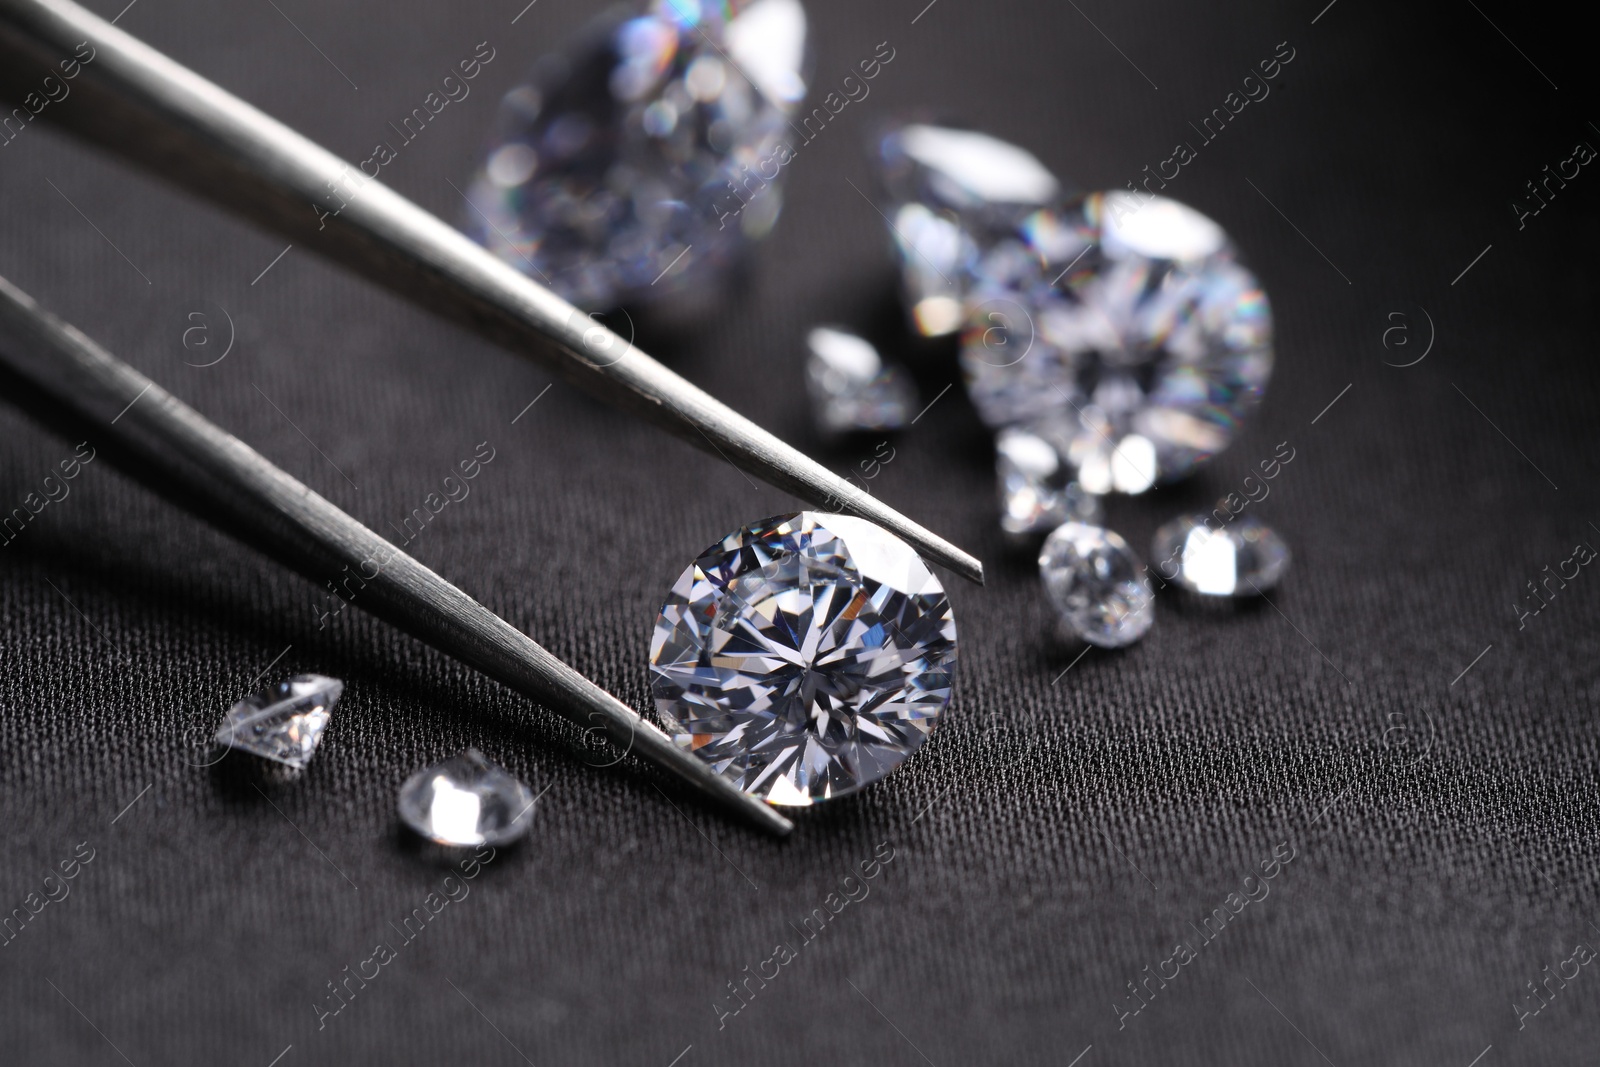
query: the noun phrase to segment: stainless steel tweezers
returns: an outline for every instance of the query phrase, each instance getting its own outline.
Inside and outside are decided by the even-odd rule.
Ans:
[[[570,383],[814,504],[866,518],[897,534],[932,560],[981,583],[979,561],[836,476],[703,392],[424,210],[372,179],[336,216],[319,206],[350,171],[347,163],[69,0],[0,0],[0,98],[16,101],[15,122],[32,122],[35,113],[364,276],[545,366]],[[621,703],[482,606],[77,332],[39,310],[27,296],[0,279],[0,361],[40,393],[57,422],[111,441],[134,474],[319,582],[382,551],[395,561],[362,591],[368,609],[586,727],[603,724],[615,741],[778,834],[792,829],[787,818],[738,790]],[[71,97],[33,111],[46,77],[60,77],[62,61],[77,59]],[[114,427],[107,419],[131,403]]]

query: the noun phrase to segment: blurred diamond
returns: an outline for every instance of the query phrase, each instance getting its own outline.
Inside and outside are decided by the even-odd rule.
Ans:
[[[956,658],[956,631],[948,600],[936,577],[907,543],[863,519],[803,511],[740,528],[706,551],[679,577],[660,613],[652,638],[650,676],[658,712],[675,744],[694,753],[742,790],[776,805],[807,805],[851,793],[891,772],[922,744],[948,703]]]
[[[1089,491],[1140,493],[1155,483],[1177,480],[1227,446],[1261,398],[1272,367],[1272,320],[1266,296],[1254,276],[1236,262],[1233,247],[1218,224],[1175,201],[1114,191],[1092,194],[1063,207],[1036,211],[983,255],[968,301],[962,360],[970,394],[984,421],[995,427],[1036,420],[1055,423],[1051,433]]]
[[[778,217],[784,169],[796,152],[787,118],[805,94],[806,17],[798,0],[656,0],[641,16],[603,15],[566,50],[537,64],[530,82],[505,95],[485,163],[470,190],[467,232],[509,263],[545,283],[566,299],[591,310],[687,292],[720,277],[750,241],[766,235]]]
[[[1149,630],[1154,620],[1153,593],[1142,563],[1118,533],[1099,527],[1071,521],[1054,530],[1044,542],[1039,563],[1045,590],[1061,617],[1064,630],[1088,643],[1105,649],[1133,644]]]
[[[290,678],[239,702],[228,711],[214,739],[220,744],[298,769],[304,769],[318,746],[321,734],[343,690],[342,680],[313,674],[302,674]]]
[[[1252,516],[1237,519],[1214,531],[1207,525],[1212,516],[1205,513],[1181,517],[1162,526],[1154,536],[1152,551],[1157,575],[1195,593],[1217,596],[1254,596],[1275,586],[1288,568],[1291,553],[1282,538],[1271,528]]]
[[[860,431],[891,431],[903,428],[914,414],[916,399],[915,385],[903,368],[885,365],[874,346],[858,336],[834,327],[816,327],[808,333],[807,382],[814,420],[824,436],[837,436]]]
[[[404,782],[399,795],[399,813],[406,824],[418,834],[443,845],[505,845],[525,835],[532,820],[534,796],[525,784],[484,757],[476,748],[469,748],[462,753],[419,772]]]
[[[984,248],[1013,229],[1032,211],[1056,201],[1061,194],[1060,183],[1033,155],[1018,147],[982,133],[950,126],[915,123],[892,128],[879,142],[879,173],[893,204],[887,213],[900,266],[905,297],[915,327],[926,336],[946,335],[959,330],[965,318],[963,303]]]
[[[1025,428],[1013,427],[1001,431],[996,440],[997,466],[1002,528],[1009,535],[1023,535],[1047,532],[1069,521],[1098,525],[1104,520],[1101,498],[1084,490],[1074,479],[1076,473],[1048,440]]]

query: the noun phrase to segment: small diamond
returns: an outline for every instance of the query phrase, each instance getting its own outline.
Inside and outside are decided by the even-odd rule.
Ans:
[[[696,0],[655,0],[644,13],[629,19],[624,11],[602,15],[565,53],[542,60],[528,83],[505,96],[483,169],[470,188],[466,230],[508,263],[542,281],[561,296],[589,310],[602,310],[624,302],[684,295],[722,277],[750,242],[766,235],[778,218],[784,174],[800,142],[787,120],[805,94],[806,16],[798,0],[733,0],[715,5]]]
[[[1157,575],[1193,592],[1213,596],[1251,596],[1275,586],[1288,568],[1291,554],[1285,542],[1271,527],[1248,515],[1213,531],[1207,524],[1209,514],[1186,515],[1162,526],[1155,534],[1152,550]]]
[[[677,580],[657,620],[651,644],[651,682],[658,712],[676,745],[692,751],[742,790],[776,805],[807,805],[854,792],[892,771],[922,744],[948,703],[956,656],[956,633],[949,603],[937,579],[907,543],[862,519],[805,511],[758,522],[736,531],[703,553]]]
[[[1024,535],[1047,532],[1069,521],[1098,526],[1103,520],[1102,498],[1086,491],[1073,479],[1075,472],[1049,441],[1025,428],[1008,428],[1000,432],[996,440],[997,465],[1002,529],[1009,535]]]
[[[344,688],[341,680],[313,674],[302,674],[290,678],[239,702],[230,709],[214,738],[218,743],[299,769],[304,769],[317,748],[321,734]]]
[[[1060,614],[1067,632],[1090,644],[1106,649],[1133,644],[1149,630],[1154,620],[1152,589],[1141,562],[1120,534],[1098,527],[1071,521],[1052,532],[1042,547],[1039,564],[1046,591]]]
[[[401,786],[398,804],[399,812],[405,823],[419,835],[441,844],[467,846],[483,844],[505,845],[525,835],[531,823],[534,793],[518,779],[485,758],[476,748],[468,748],[464,752],[414,774]]]
[[[940,336],[958,331],[964,318],[963,301],[982,252],[989,242],[1014,228],[1027,214],[1061,196],[1060,182],[1034,156],[1019,147],[978,132],[947,126],[918,123],[892,128],[879,142],[879,173],[893,203],[889,213],[892,237],[901,267],[903,287],[914,325],[925,336]]]
[[[1114,192],[1092,194],[1062,207],[1037,210],[983,256],[969,297],[961,358],[970,394],[984,421],[995,427],[1043,419],[1063,423],[1066,454],[1091,492],[1141,492],[1154,484],[1179,479],[1226,447],[1261,398],[1272,367],[1272,320],[1266,296],[1255,277],[1237,262],[1229,238],[1214,221],[1174,201]]]
[[[824,436],[835,436],[862,431],[890,431],[902,429],[913,415],[916,398],[915,385],[901,367],[885,365],[876,349],[864,339],[836,327],[817,327],[808,334],[807,381],[814,419]]]

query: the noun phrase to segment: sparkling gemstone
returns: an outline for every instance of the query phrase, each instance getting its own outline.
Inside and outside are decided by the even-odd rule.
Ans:
[[[401,786],[398,803],[399,813],[406,824],[418,834],[440,844],[466,846],[483,844],[505,845],[525,835],[531,822],[534,794],[521,781],[484,757],[476,748],[472,748],[416,773]]]
[[[900,265],[906,301],[915,327],[927,337],[956,333],[964,320],[963,301],[983,250],[995,239],[1010,232],[1029,213],[1056,200],[1061,194],[1060,182],[1035,157],[1023,149],[982,133],[950,126],[916,123],[893,127],[879,140],[879,176],[891,198],[890,233]]]
[[[703,553],[677,580],[657,620],[651,644],[651,680],[658,713],[676,744],[694,753],[747,793],[777,805],[806,805],[854,792],[892,771],[922,744],[948,702],[956,658],[956,630],[949,603],[938,580],[907,543],[862,519],[805,511],[742,527]]]
[[[1009,535],[1024,535],[1047,532],[1068,521],[1098,526],[1103,520],[1102,498],[1085,490],[1074,480],[1075,472],[1048,440],[1025,428],[1013,427],[1001,431],[996,440],[997,466],[1002,528]]]
[[[1154,620],[1152,588],[1143,565],[1124,539],[1112,530],[1071,521],[1057,528],[1045,540],[1040,557],[1041,576],[1049,597],[1060,614],[1066,631],[1090,644],[1108,649],[1133,644],[1149,630]]]
[[[836,327],[817,327],[808,333],[807,381],[814,419],[823,435],[836,436],[861,431],[889,431],[902,429],[913,415],[917,397],[914,384],[903,368],[886,364],[868,341]]]
[[[341,697],[344,686],[341,680],[314,674],[301,674],[278,683],[237,703],[227,713],[214,738],[218,743],[299,769],[307,767],[335,705]]]
[[[1255,277],[1237,262],[1230,240],[1215,222],[1174,201],[1115,192],[1092,194],[1061,207],[1037,210],[983,256],[968,303],[961,358],[970,394],[984,421],[997,427],[1025,421],[1054,422],[1081,483],[1092,492],[1141,492],[1156,483],[1178,480],[1227,446],[1262,396],[1272,367],[1271,316],[1266,296]]]
[[[1291,554],[1285,542],[1273,529],[1252,516],[1243,516],[1213,531],[1208,524],[1212,514],[1185,515],[1162,526],[1154,535],[1152,551],[1157,575],[1195,593],[1217,596],[1254,596],[1276,585],[1288,568]]]
[[[794,154],[788,118],[805,94],[806,18],[798,0],[657,0],[636,18],[623,11],[603,15],[563,53],[539,62],[530,81],[504,97],[485,163],[469,192],[468,232],[512,265],[535,277],[575,304],[593,310],[698,291],[722,275],[750,241],[764,236],[778,219],[784,170]]]

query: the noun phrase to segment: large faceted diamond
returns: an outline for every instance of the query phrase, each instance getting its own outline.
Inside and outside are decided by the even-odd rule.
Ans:
[[[561,296],[590,310],[683,293],[720,274],[750,240],[766,235],[779,216],[783,170],[794,153],[786,140],[787,118],[805,94],[806,18],[798,0],[657,0],[638,18],[614,13],[603,16],[564,53],[539,62],[529,83],[506,94],[484,167],[469,192],[468,232],[512,265],[546,283]]]
[[[878,173],[893,202],[888,214],[894,246],[901,265],[903,290],[914,327],[927,337],[955,333],[964,321],[963,301],[984,250],[996,239],[1011,232],[1031,212],[1056,201],[1062,193],[1060,183],[1040,161],[1024,149],[979,132],[945,125],[914,123],[891,128],[879,141]]]
[[[1271,316],[1266,296],[1254,275],[1239,264],[1226,234],[1211,220],[1172,200],[1114,192],[1091,194],[1062,208],[1038,210],[983,257],[969,301],[962,360],[970,394],[986,423],[998,427],[1026,421],[1055,442],[1078,470],[1079,483],[1092,492],[1141,492],[1156,483],[1177,480],[1227,446],[1262,396],[1272,365]]]
[[[651,679],[658,712],[676,743],[698,755],[746,792],[778,805],[806,805],[853,792],[889,773],[921,745],[948,702],[956,657],[956,634],[950,606],[939,582],[908,544],[860,518],[806,512],[765,520],[740,529],[701,555],[678,579],[657,621],[651,646]]]

